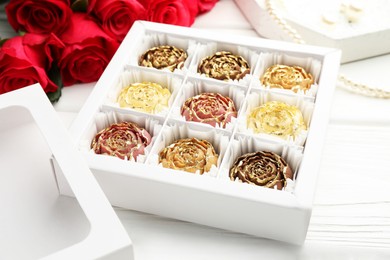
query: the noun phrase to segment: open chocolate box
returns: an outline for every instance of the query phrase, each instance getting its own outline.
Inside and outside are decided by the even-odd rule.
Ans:
[[[316,181],[330,108],[331,100],[340,61],[340,51],[333,49],[314,47],[253,38],[213,34],[195,29],[138,21],[133,26],[103,74],[72,126],[70,131],[77,147],[85,157],[91,169],[112,205],[262,237],[300,244],[304,242],[309,222]],[[264,150],[273,152],[285,158],[294,173],[294,177],[282,191],[230,180],[228,171],[236,158],[242,154]],[[296,106],[302,111],[307,130],[296,139],[283,139],[264,134],[255,134],[246,128],[246,114],[253,108],[268,101],[277,101]],[[112,124],[124,121],[133,122],[146,129],[152,137],[151,143],[145,148],[145,153],[134,160],[123,160],[113,156],[97,154],[91,149],[91,143],[97,133]],[[158,158],[159,152],[177,139],[193,137],[209,141],[218,155],[217,165],[202,175],[162,167]],[[205,92],[216,92],[231,98],[236,106],[238,115],[225,128],[196,122],[187,122],[180,112],[181,105],[187,98]],[[156,82],[169,89],[171,93],[167,109],[155,114],[146,113],[118,106],[117,98],[121,89],[133,83],[147,81]],[[276,63],[302,66],[314,76],[314,83],[309,91],[296,93],[281,89],[271,89],[262,85],[259,79],[267,67]],[[203,58],[219,51],[230,51],[247,59],[251,71],[240,80],[221,81],[197,73],[198,62]],[[160,45],[171,45],[185,50],[188,55],[183,68],[172,71],[138,66],[139,57],[148,49]],[[61,193],[72,195],[66,184],[59,183]]]
[[[0,154],[0,203],[2,210],[0,217],[0,240],[1,244],[0,259],[133,259],[133,251],[131,241],[107,199],[94,178],[86,163],[72,145],[69,135],[39,84],[35,84],[19,90],[0,95],[0,138],[1,145]],[[53,171],[53,162],[57,170],[62,172],[61,181],[70,187],[73,197],[64,196],[59,193],[55,175]]]

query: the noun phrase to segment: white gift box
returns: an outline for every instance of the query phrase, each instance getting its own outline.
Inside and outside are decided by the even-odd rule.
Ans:
[[[312,204],[317,176],[335,82],[340,60],[340,50],[252,38],[210,33],[196,29],[139,21],[134,24],[99,80],[90,96],[70,129],[73,140],[86,159],[91,169],[112,205],[257,236],[298,244],[304,243],[311,214]],[[221,91],[235,99],[239,94],[244,98],[253,93],[261,93],[262,100],[279,100],[294,104],[303,102],[315,105],[309,109],[310,115],[305,121],[309,123],[305,144],[301,147],[290,140],[273,139],[269,136],[256,136],[237,130],[240,117],[245,116],[246,99],[238,107],[238,120],[233,120],[228,128],[223,129],[196,122],[187,122],[178,115],[179,104],[192,93],[197,94],[203,89],[208,90],[220,88],[237,88],[237,91]],[[183,69],[172,72],[160,71],[169,77],[174,76],[180,79],[181,85],[174,102],[170,105],[168,113],[152,115],[108,105],[106,100],[112,100],[112,93],[116,91],[120,82],[124,82],[123,75],[148,71],[153,79],[158,70],[151,68],[142,68],[137,65],[138,56],[150,46],[150,38],[160,39],[159,44],[179,45],[191,53]],[[284,156],[297,175],[292,184],[287,190],[276,190],[232,181],[226,177],[235,155],[258,149],[267,149]],[[108,125],[101,123],[102,115],[116,119],[110,121],[132,120],[146,128],[153,136],[151,147],[147,147],[146,158],[129,161],[106,155],[95,154],[89,147],[96,133]],[[217,166],[211,169],[211,174],[202,175],[164,168],[158,162],[158,152],[177,138],[196,137],[210,141],[220,156]],[[281,60],[286,64],[291,65],[297,63],[316,75],[315,84],[317,92],[307,94],[270,89],[258,84],[259,77],[265,66],[264,57],[282,57]],[[247,56],[252,71],[243,80],[226,82],[208,78],[196,72],[197,63],[210,46],[215,51],[225,50],[238,51]],[[70,194],[68,187],[59,183],[61,193]],[[313,59],[320,63],[320,68],[311,65]],[[240,145],[246,145],[245,149],[239,149]]]
[[[328,1],[314,0],[295,1],[289,0],[274,0],[274,5],[278,13],[283,16],[287,23],[301,35],[303,40],[309,44],[341,49],[342,53],[341,61],[344,63],[375,56],[385,54],[390,52],[390,22],[388,14],[390,11],[390,1],[382,0],[363,1],[357,0],[332,0]],[[264,0],[235,0],[235,2],[256,31],[262,36],[270,39],[292,41],[292,38],[278,26],[277,22],[273,19],[267,11]],[[356,14],[353,14],[354,8]],[[352,4],[351,8],[348,7]]]
[[[1,174],[0,189],[0,203],[2,210],[0,217],[0,241],[1,245],[0,259],[133,259],[133,250],[131,241],[107,199],[94,178],[85,162],[73,146],[69,135],[39,84],[35,84],[0,96],[0,170]],[[59,193],[53,166],[61,173],[61,182],[67,184],[72,191],[72,197],[63,196]]]

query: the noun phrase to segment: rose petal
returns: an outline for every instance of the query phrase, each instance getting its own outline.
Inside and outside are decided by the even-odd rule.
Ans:
[[[13,0],[8,3],[5,8],[7,15],[8,21],[15,31],[22,31],[39,34],[60,33],[68,26],[70,18],[72,15],[72,11],[68,0],[49,0],[43,1],[21,0]]]
[[[136,20],[146,20],[146,10],[142,4],[135,0],[106,0],[102,1],[94,0],[89,0],[87,10],[88,14],[92,14],[96,16],[99,20],[102,27],[107,34],[121,42],[124,38],[131,27]]]

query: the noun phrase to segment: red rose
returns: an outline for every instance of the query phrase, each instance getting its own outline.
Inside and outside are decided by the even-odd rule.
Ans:
[[[146,20],[146,11],[144,7],[136,0],[89,0],[88,13],[93,13],[98,19],[101,23],[102,28],[112,37],[117,39],[118,41],[122,41],[133,24],[137,20]]]
[[[33,0],[11,0],[6,7],[6,11],[9,23],[13,27],[15,31],[24,31],[34,33],[58,33],[64,30],[67,25],[72,14],[72,9],[71,11],[69,0],[41,0],[37,1]]]
[[[190,0],[183,0],[186,4],[188,7],[191,14],[191,16],[195,17],[200,14],[210,11],[215,5],[218,0],[196,0],[198,1]]]
[[[197,0],[193,1],[195,0],[183,0],[188,7],[189,11],[191,16],[195,18],[198,15],[199,11],[198,4],[193,2],[197,2]]]
[[[193,24],[195,19],[196,14],[194,10],[188,0],[143,0],[139,2],[142,2],[146,8],[147,12],[147,20],[149,21],[168,24],[178,25],[185,26],[189,26]]]
[[[204,13],[210,11],[215,5],[217,1],[218,3],[218,0],[198,0],[198,7],[199,13]]]
[[[46,93],[49,92],[55,92],[58,88],[48,77],[45,69],[49,68],[52,60],[49,47],[47,45],[47,37],[40,35],[30,34],[26,34],[23,36],[14,37],[6,41],[0,49],[0,94],[4,93],[36,83],[40,83]]]
[[[82,83],[97,81],[108,64],[113,55],[119,46],[118,42],[107,35],[91,17],[83,13],[75,13],[71,18],[71,22],[65,31],[59,37],[65,45],[65,47],[61,52],[58,63],[61,73],[64,86],[72,85],[79,82]]]

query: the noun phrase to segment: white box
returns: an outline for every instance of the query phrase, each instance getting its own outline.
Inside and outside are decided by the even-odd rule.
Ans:
[[[390,11],[390,5],[388,1],[384,0],[361,1],[364,8],[359,21],[353,23],[349,23],[347,18],[343,13],[339,12],[341,2],[349,2],[340,0],[326,1],[314,1],[310,0],[302,1],[297,1],[285,0],[281,5],[281,1],[275,0],[275,5],[277,12],[285,18],[288,24],[300,34],[305,42],[309,44],[341,49],[342,53],[341,61],[344,63],[380,55],[385,54],[390,52],[390,20],[388,14]],[[270,15],[266,9],[264,0],[235,0],[236,3],[255,30],[262,36],[270,39],[292,41],[286,32],[282,31],[275,20]],[[331,25],[322,22],[322,14],[330,13],[339,21]]]
[[[0,254],[0,259],[109,259],[133,259],[133,251],[131,241],[112,208],[87,166],[73,146],[68,134],[62,124],[40,85],[36,84],[16,91],[0,95],[0,170],[1,174],[0,189],[0,203],[2,210],[0,217],[0,241],[1,245]],[[60,196],[58,189],[52,163],[52,155],[62,174],[62,182],[66,182],[71,188],[75,198]]]
[[[299,244],[304,242],[310,218],[317,175],[335,81],[339,65],[340,51],[336,50],[261,39],[222,34],[212,34],[202,30],[145,22],[136,22],[119,48],[89,97],[70,130],[76,144],[82,151],[91,169],[112,205],[229,230]],[[137,73],[156,79],[163,75],[176,77],[186,83],[196,81],[206,84],[231,84],[197,75],[192,71],[196,66],[196,60],[201,58],[200,51],[210,43],[215,43],[219,49],[250,50],[254,52],[248,58],[253,66],[262,62],[259,55],[278,53],[287,56],[286,60],[298,61],[312,59],[320,61],[321,69],[317,76],[318,91],[315,97],[299,96],[315,104],[311,119],[310,129],[304,150],[304,157],[299,166],[299,175],[293,192],[274,190],[231,181],[220,175],[213,177],[193,174],[167,169],[157,165],[125,161],[110,156],[98,155],[89,150],[90,142],[98,130],[102,129],[100,117],[105,118],[112,113],[117,113],[118,117],[130,117],[139,121],[157,117],[119,108],[109,104],[108,100],[124,72]],[[183,71],[164,72],[151,68],[140,68],[137,64],[138,56],[149,47],[150,37],[155,40],[154,44],[174,44],[180,47],[196,46],[192,51],[192,58]],[[168,132],[163,131],[173,125],[187,124],[174,121],[170,115],[159,119],[164,129],[156,134],[156,140]],[[251,92],[251,80],[255,81],[255,75],[249,75],[244,83],[231,83],[235,88]],[[213,133],[212,127],[206,128],[192,125],[187,127],[198,135]],[[225,131],[219,135],[232,138],[233,132]],[[263,90],[273,96],[281,91]],[[61,192],[67,194],[68,190],[60,184]],[[298,95],[283,93],[294,100]],[[225,154],[227,159],[232,150],[227,149]],[[180,99],[179,93],[175,101]]]

